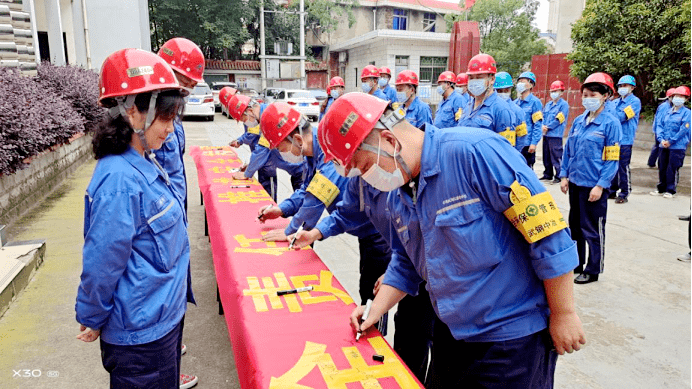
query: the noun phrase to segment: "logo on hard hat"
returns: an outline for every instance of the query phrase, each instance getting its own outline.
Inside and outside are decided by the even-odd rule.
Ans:
[[[235,110],[239,110],[239,109],[242,104],[241,100],[240,102],[239,100],[236,105]]]
[[[152,66],[142,66],[138,67],[132,68],[127,69],[127,74],[130,78],[139,76],[148,75],[153,75],[154,71]]]
[[[358,120],[359,116],[359,115],[354,112],[351,112],[347,117],[343,124],[342,125],[339,131],[341,135],[345,136],[350,130],[354,123]]]
[[[162,48],[163,53],[170,56],[174,56],[175,53],[170,49],[167,47],[163,47],[165,48]]]
[[[281,129],[287,122],[288,121],[288,117],[287,116],[283,116],[280,120],[277,125],[277,129]]]

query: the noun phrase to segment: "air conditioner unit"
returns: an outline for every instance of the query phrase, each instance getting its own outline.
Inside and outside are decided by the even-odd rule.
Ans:
[[[339,52],[339,63],[344,63],[348,62],[348,53],[345,51],[341,51],[343,52]]]
[[[279,41],[274,43],[274,50],[277,55],[292,55],[292,44],[291,42],[283,41]]]

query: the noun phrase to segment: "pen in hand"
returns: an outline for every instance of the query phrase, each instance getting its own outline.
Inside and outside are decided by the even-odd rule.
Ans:
[[[361,323],[365,321],[368,317],[370,312],[373,301],[369,298],[366,303],[366,306],[363,314],[361,318]],[[359,340],[363,332],[359,329],[356,335],[356,341],[360,341]]]
[[[288,248],[290,250],[292,250],[294,246],[295,242],[297,238],[298,233],[302,232],[304,228],[305,224],[305,220],[298,229],[294,235],[293,239],[292,239]]]

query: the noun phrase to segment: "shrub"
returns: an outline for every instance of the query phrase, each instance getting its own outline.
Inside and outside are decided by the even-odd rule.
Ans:
[[[37,154],[55,145],[59,145],[65,142],[75,134],[84,131],[84,118],[74,109],[72,104],[50,88],[45,88],[33,78],[24,76],[16,69],[8,68],[0,68],[0,174],[8,175],[24,167],[24,160]]]

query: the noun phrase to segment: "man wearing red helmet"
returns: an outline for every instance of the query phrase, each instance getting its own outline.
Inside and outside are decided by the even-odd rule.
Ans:
[[[396,102],[396,89],[392,87],[389,83],[392,75],[391,70],[387,67],[380,67],[380,77],[378,81],[378,84],[381,90],[390,102]]]
[[[660,153],[659,143],[656,139],[657,128],[660,124],[660,122],[664,116],[665,116],[672,106],[672,95],[676,88],[669,88],[666,92],[665,98],[658,100],[664,100],[657,108],[653,122],[652,130],[654,137],[654,143],[651,150],[648,160],[647,164],[649,168],[656,168],[656,166]]]
[[[561,96],[565,89],[564,83],[558,80],[553,82],[550,87],[550,101],[546,103],[543,109],[543,117],[544,117],[542,129],[543,135],[543,161],[545,169],[540,180],[547,180],[556,183],[560,183],[559,174],[561,161],[563,150],[562,139],[566,128],[569,112],[569,105]]]
[[[388,99],[384,94],[379,88],[378,84],[378,80],[380,77],[380,71],[376,66],[372,65],[368,65],[363,68],[361,75],[361,87],[363,92],[367,94],[372,95],[381,99],[386,100]]]
[[[413,125],[421,129],[426,124],[432,124],[432,114],[429,105],[421,101],[416,95],[419,82],[418,75],[414,72],[410,70],[403,70],[398,74],[396,79],[397,101],[399,107],[403,109],[407,120]]]
[[[430,388],[489,387],[543,388],[551,387],[557,355],[579,349],[586,339],[572,299],[572,270],[577,263],[576,250],[554,201],[506,139],[492,132],[476,128],[444,129],[426,126],[426,132],[420,132],[399,113],[374,100],[347,94],[336,102],[321,124],[324,153],[344,167],[346,174],[355,169],[361,170],[363,179],[377,189],[389,192],[387,208],[391,214],[392,259],[366,321],[361,319],[365,307],[357,307],[350,317],[354,331],[364,331],[407,294],[416,295],[421,282],[425,280],[437,317],[434,327]]]
[[[333,102],[343,94],[345,89],[345,83],[342,77],[336,76],[330,80],[328,89],[329,96],[322,105],[320,114],[318,122],[320,121]]]
[[[464,107],[461,95],[454,93],[456,77],[452,71],[445,71],[440,74],[438,81],[437,93],[441,95],[443,99],[439,104],[435,116],[434,125],[439,128],[447,128],[456,127],[458,120],[462,117]]]
[[[458,73],[456,80],[456,84],[455,93],[459,94],[462,98],[462,107],[466,107],[468,103],[471,98],[467,90],[468,80],[468,75],[465,73]]]

